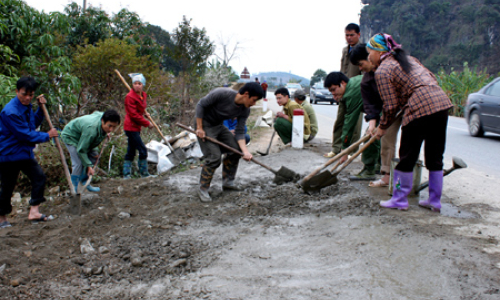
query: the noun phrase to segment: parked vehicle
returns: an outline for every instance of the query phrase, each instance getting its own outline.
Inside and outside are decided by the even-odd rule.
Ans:
[[[310,92],[310,100],[311,104],[316,104],[319,102],[328,102],[333,105],[334,104],[338,104],[336,100],[333,97],[332,93],[327,89],[323,86],[323,83],[316,83],[315,85],[311,87]]]
[[[469,95],[468,98],[465,110],[465,118],[469,126],[469,131],[470,135],[478,137],[483,136],[485,132],[492,132],[500,134],[500,77],[497,78],[477,92]]]
[[[290,98],[292,98],[296,90],[301,89],[302,89],[302,86],[300,84],[296,83],[287,83],[285,86],[288,90],[290,94]]]

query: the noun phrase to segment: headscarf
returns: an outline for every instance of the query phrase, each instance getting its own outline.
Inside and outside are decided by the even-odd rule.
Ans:
[[[128,75],[132,78],[132,83],[139,81],[140,82],[144,85],[146,84],[146,80],[142,73],[132,73]]]
[[[383,33],[379,33],[372,37],[367,45],[367,47],[373,50],[383,52],[388,52],[385,54],[383,54],[381,58],[382,58],[392,53],[397,49],[402,49],[401,45],[396,43],[392,37],[393,36]]]

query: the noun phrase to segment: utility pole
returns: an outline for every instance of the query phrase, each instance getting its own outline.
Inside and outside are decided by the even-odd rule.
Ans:
[[[83,1],[83,10],[81,11],[85,11],[86,9],[86,2],[88,1],[84,0]]]

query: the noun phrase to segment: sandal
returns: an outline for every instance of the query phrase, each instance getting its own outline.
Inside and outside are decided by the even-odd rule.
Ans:
[[[327,158],[331,158],[335,156],[337,154],[335,153],[332,151],[333,152],[329,152],[329,153],[322,155]]]
[[[369,183],[369,187],[385,187],[389,186],[389,184],[384,182],[382,179],[379,179],[375,181],[372,181]]]

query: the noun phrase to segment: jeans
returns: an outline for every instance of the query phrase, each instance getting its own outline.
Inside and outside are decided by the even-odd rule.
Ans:
[[[125,160],[133,161],[134,159],[136,150],[140,151],[139,152],[139,159],[142,160],[147,158],[148,154],[147,149],[142,140],[140,136],[140,132],[129,131],[125,131],[126,136],[127,135],[128,139],[128,143],[127,152],[125,156]]]
[[[31,198],[29,202],[30,206],[35,206],[45,202],[44,194],[46,179],[46,177],[41,167],[35,159],[24,160],[9,162],[4,162],[0,163],[0,176],[1,180],[0,201],[0,216],[4,216],[8,214],[12,211],[11,198],[19,176],[19,172],[23,172],[29,179],[32,187],[31,194]]]

